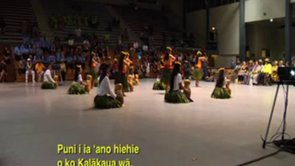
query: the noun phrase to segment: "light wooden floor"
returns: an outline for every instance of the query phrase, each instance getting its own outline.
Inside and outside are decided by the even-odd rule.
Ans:
[[[110,156],[98,156],[93,154],[87,157],[98,157],[102,159],[120,159],[131,158],[133,166],[226,166],[237,165],[276,151],[271,145],[265,151],[261,147],[261,137],[265,131],[275,91],[275,86],[269,87],[253,87],[242,85],[233,85],[233,98],[229,100],[221,100],[211,99],[210,96],[215,84],[202,82],[200,88],[192,87],[194,103],[176,105],[164,103],[164,92],[152,91],[153,80],[142,80],[140,86],[136,87],[134,93],[127,93],[124,107],[120,109],[106,110],[93,110],[93,99],[96,92],[95,88],[89,95],[71,96],[66,94],[67,86],[51,91],[41,90],[39,84],[34,85],[21,83],[7,84],[0,84],[0,166],[55,166],[58,159],[67,158],[75,159],[82,156],[66,156],[57,154],[57,144],[61,143],[66,145],[79,144],[97,145],[134,144],[140,146],[141,150],[140,155]],[[277,155],[251,165],[256,166],[290,166],[295,164],[295,156],[287,153],[280,153]],[[288,122],[287,132],[295,138],[295,91],[294,87],[290,87]],[[281,122],[283,103],[283,92],[281,91],[279,97],[277,108],[275,112],[271,134],[273,134]]]

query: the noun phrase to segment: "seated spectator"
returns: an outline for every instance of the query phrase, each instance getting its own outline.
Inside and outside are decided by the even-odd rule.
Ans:
[[[251,86],[253,84],[253,80],[251,79],[252,71],[254,67],[253,61],[251,59],[248,63],[247,71],[245,75],[244,74],[244,79],[243,84],[249,85],[251,82]]]
[[[271,85],[271,80],[272,70],[272,66],[270,62],[269,58],[266,58],[265,61],[265,63],[261,71],[261,75],[260,73],[259,78],[258,84],[267,85]]]
[[[242,64],[242,65],[238,72],[238,83],[240,84],[244,82],[244,79],[248,69],[247,67],[247,63],[244,61]]]
[[[274,61],[272,67],[272,73],[271,77],[273,82],[278,82],[279,81],[278,74],[278,69],[279,65],[278,67],[278,61]]]
[[[263,66],[262,64],[262,60],[257,60],[256,62],[255,60],[255,64],[253,68],[252,73],[253,84],[256,85],[258,84],[258,78],[261,72]]]
[[[283,60],[280,60],[278,66],[281,67],[285,67],[285,64]]]

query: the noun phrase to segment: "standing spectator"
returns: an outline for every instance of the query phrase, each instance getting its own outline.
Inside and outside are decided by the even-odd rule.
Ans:
[[[37,75],[38,78],[37,79],[38,82],[41,82],[42,76],[44,72],[45,68],[45,65],[39,60],[38,60],[35,66],[35,68]]]

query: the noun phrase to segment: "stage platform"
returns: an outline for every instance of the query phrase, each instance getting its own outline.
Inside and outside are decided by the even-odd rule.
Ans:
[[[91,94],[76,96],[66,94],[68,86],[62,86],[55,90],[40,90],[40,84],[28,84],[22,83],[0,84],[0,166],[56,166],[57,160],[66,158],[75,159],[79,157],[109,159],[130,159],[133,166],[234,166],[249,161],[276,151],[275,146],[269,146],[264,151],[261,147],[262,143],[260,136],[264,135],[274,97],[276,86],[266,87],[260,86],[232,85],[232,99],[226,100],[211,99],[210,95],[214,88],[214,83],[201,82],[198,88],[192,86],[192,98],[195,102],[187,104],[181,104],[177,105],[164,103],[164,91],[152,91],[153,79],[141,80],[141,84],[135,87],[135,92],[126,94],[124,107],[119,109],[103,110],[93,110],[93,101],[97,89],[92,89]],[[133,144],[140,147],[140,155],[123,155],[116,156],[112,155],[100,156],[93,154],[88,156],[84,155],[57,155],[57,144],[71,145],[76,144],[98,145]],[[289,166],[294,165],[295,161],[294,155],[283,152],[254,164],[250,166]],[[287,133],[295,138],[295,89],[292,85],[290,91]],[[271,136],[281,124],[284,103],[282,90],[281,89],[272,125]]]

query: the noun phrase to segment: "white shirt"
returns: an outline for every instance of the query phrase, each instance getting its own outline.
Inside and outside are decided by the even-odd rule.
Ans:
[[[179,86],[180,83],[182,83],[182,77],[180,73],[178,73],[174,78],[174,83],[173,90],[175,91],[179,90],[180,87]]]
[[[83,79],[81,73],[80,75],[79,73],[77,82],[79,83],[83,82]]]
[[[48,69],[47,69],[44,74],[43,79],[44,83],[46,81],[50,82],[55,83],[55,82],[51,75],[51,71]]]
[[[106,76],[105,77],[101,82],[98,87],[97,92],[98,95],[100,96],[109,95],[107,96],[112,96],[114,99],[116,96],[111,87],[109,78],[110,77]],[[99,81],[99,78],[98,79]]]

